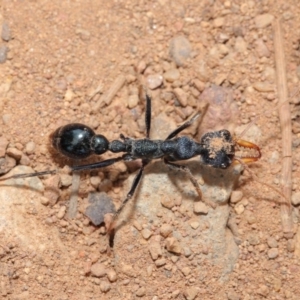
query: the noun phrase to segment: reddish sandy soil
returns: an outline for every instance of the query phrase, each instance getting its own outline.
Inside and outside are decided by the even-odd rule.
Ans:
[[[291,234],[283,234],[280,203],[285,200],[276,190],[281,190],[283,157],[282,152],[283,136],[278,114],[278,87],[276,75],[273,20],[280,19],[284,37],[280,45],[285,52],[288,88],[290,95],[298,88],[300,76],[300,5],[297,0],[209,1],[164,0],[152,1],[56,1],[12,1],[2,0],[1,7],[2,38],[0,48],[0,150],[10,164],[28,165],[36,171],[59,167],[71,162],[49,153],[49,136],[57,127],[74,122],[87,124],[110,140],[119,138],[119,133],[136,138],[144,137],[144,106],[143,100],[137,101],[138,88],[141,83],[148,88],[153,99],[152,117],[159,129],[153,129],[153,135],[163,137],[174,128],[186,120],[197,110],[203,91],[214,85],[229,93],[230,103],[211,110],[198,132],[184,132],[198,139],[207,124],[238,131],[259,115],[256,121],[243,138],[258,144],[262,152],[262,159],[248,166],[253,176],[245,170],[237,183],[230,203],[221,205],[215,211],[196,213],[191,200],[185,207],[187,191],[177,197],[164,178],[158,179],[160,184],[156,186],[157,178],[151,177],[160,167],[155,164],[144,179],[154,185],[148,190],[138,193],[138,203],[157,203],[156,213],[145,216],[142,207],[117,234],[115,247],[109,252],[104,226],[93,226],[84,213],[89,192],[105,191],[118,207],[129,188],[128,182],[139,165],[121,163],[101,171],[81,173],[78,211],[75,219],[69,219],[66,212],[69,206],[71,176],[62,177],[65,181],[59,190],[39,192],[40,181],[19,187],[0,185],[0,299],[7,299],[192,299],[226,299],[230,300],[279,299],[300,299],[300,277],[299,184],[300,178],[299,133],[299,96],[290,99],[292,116],[292,193]],[[111,101],[105,96],[116,80],[122,77],[126,80]],[[220,237],[212,218],[220,218],[226,214]],[[194,193],[193,186],[182,177],[176,184]],[[235,243],[222,248],[226,236],[233,233]],[[42,180],[43,186],[54,187],[57,177]],[[228,174],[220,171],[219,186]],[[213,247],[216,235],[221,247]],[[113,158],[114,154],[104,154],[102,158]],[[228,214],[231,231],[226,227]],[[161,194],[161,202],[155,200]],[[157,124],[162,115],[162,124]]]

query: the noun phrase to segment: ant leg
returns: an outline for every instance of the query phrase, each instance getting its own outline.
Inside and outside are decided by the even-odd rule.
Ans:
[[[147,92],[146,88],[141,85],[140,84],[139,91],[139,98],[144,98],[144,94],[145,96],[146,101],[145,116],[146,136],[146,138],[148,138],[150,137],[151,119],[151,98],[147,93]]]
[[[208,106],[208,104],[206,104],[203,108],[202,112],[199,112],[196,114],[190,119],[181,125],[172,132],[170,133],[166,139],[167,140],[169,140],[173,138],[179,134],[182,131],[193,124],[200,116],[201,118],[201,122],[207,110]]]
[[[127,195],[125,199],[122,203],[121,205],[116,212],[113,217],[113,219],[107,231],[109,236],[109,243],[110,247],[113,247],[113,244],[115,232],[115,221],[124,208],[127,203],[133,196],[140,181],[142,177],[145,166],[150,162],[147,160],[142,160],[142,166],[137,174],[134,179],[130,190]]]
[[[146,133],[146,138],[149,138],[150,136],[151,120],[151,100],[150,96],[147,95],[147,92],[146,94],[146,106],[145,117]]]
[[[197,192],[200,199],[202,200],[202,194],[199,183],[198,182],[194,176],[192,174],[190,170],[187,166],[180,165],[172,163],[166,159],[164,159],[164,163],[170,167],[171,169],[183,172],[187,175],[189,179],[195,188]],[[213,208],[216,208],[217,205],[211,201],[208,200],[204,198],[203,200],[205,203]]]
[[[68,167],[70,171],[78,171],[95,169],[99,168],[103,168],[109,166],[125,159],[125,155],[116,158],[110,159],[91,164],[81,165],[72,167]],[[50,171],[45,171],[30,173],[18,174],[7,177],[4,177],[6,176],[0,178],[0,181],[4,181],[9,179],[22,178],[34,177],[38,176],[51,175],[59,173],[59,170],[48,170]]]
[[[125,159],[125,155],[118,157],[110,159],[109,159],[95,163],[70,167],[71,171],[78,171],[95,169],[102,168],[115,164],[117,162],[121,161]]]
[[[247,169],[247,171],[254,180],[262,185],[266,186],[273,190],[283,198],[285,202],[279,204],[286,204],[289,206],[290,206],[289,202],[287,198],[282,192],[271,185],[265,182],[261,181],[257,175],[251,171],[249,167],[245,164],[248,163],[248,160],[245,161],[244,159],[236,158],[235,157],[235,161],[241,164],[246,171]]]
[[[48,171],[43,171],[39,172],[31,173],[18,174],[7,177],[4,176],[0,178],[0,181],[5,181],[10,179],[19,178],[26,178],[31,177],[42,176],[47,175],[54,174],[58,173],[58,170],[50,170]]]

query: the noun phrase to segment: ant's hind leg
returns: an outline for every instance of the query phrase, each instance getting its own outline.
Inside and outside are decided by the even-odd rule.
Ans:
[[[150,137],[151,121],[151,100],[150,96],[146,93],[146,108],[145,117],[146,133],[146,137],[148,138]]]
[[[132,184],[131,188],[127,195],[125,199],[122,203],[121,205],[116,212],[113,217],[113,219],[107,231],[107,232],[109,236],[109,243],[110,247],[113,247],[115,231],[115,221],[124,208],[128,201],[133,197],[137,187],[142,177],[145,166],[150,162],[147,160],[143,160],[142,162],[143,164],[138,173],[135,177]]]
[[[173,138],[179,134],[182,131],[190,126],[200,117],[202,123],[202,120],[207,110],[208,106],[208,104],[206,104],[203,108],[201,112],[196,113],[193,117],[181,125],[169,134],[166,140],[169,140]]]
[[[151,121],[151,98],[147,93],[146,88],[145,88],[141,85],[139,88],[139,95],[140,99],[144,99],[144,97],[146,101],[145,116],[145,120],[146,134],[146,138],[148,138],[150,137]]]
[[[216,204],[214,202],[210,201],[207,199],[202,199],[202,193],[200,187],[200,186],[197,180],[192,174],[190,170],[187,166],[179,165],[172,163],[169,161],[165,159],[164,158],[164,163],[170,167],[171,169],[183,172],[187,175],[189,179],[195,188],[200,199],[204,201],[205,203],[213,208],[216,208]]]

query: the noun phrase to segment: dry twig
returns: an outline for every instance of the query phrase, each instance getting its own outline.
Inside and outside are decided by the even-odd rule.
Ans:
[[[98,112],[99,109],[105,105],[109,105],[117,93],[123,86],[125,84],[126,80],[125,76],[121,75],[119,75],[115,80],[108,91],[106,92],[108,93],[103,94],[99,100],[95,105],[93,109],[94,112]]]
[[[285,196],[286,202],[287,203],[281,204],[281,215],[283,231],[286,236],[290,238],[293,234],[293,225],[291,213],[291,200],[292,172],[292,158],[291,121],[290,107],[287,101],[288,97],[286,74],[286,67],[285,56],[283,46],[283,40],[280,20],[275,20],[273,25],[274,37],[275,59],[276,67],[277,87],[279,103],[286,103],[280,106],[279,113],[282,135],[282,150],[283,154],[282,167],[282,191]]]
[[[75,218],[77,213],[78,199],[78,193],[80,182],[80,174],[74,172],[72,176],[72,180],[71,195],[68,208],[67,215],[69,219],[73,219]]]

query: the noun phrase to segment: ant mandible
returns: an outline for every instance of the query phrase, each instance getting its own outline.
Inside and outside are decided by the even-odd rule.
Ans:
[[[117,217],[121,212],[126,204],[133,196],[142,177],[145,167],[154,159],[163,159],[164,163],[172,169],[185,173],[195,188],[200,198],[202,198],[202,193],[199,184],[187,166],[177,164],[176,162],[190,159],[196,156],[200,156],[201,162],[214,168],[226,169],[236,161],[243,164],[257,161],[261,156],[260,150],[258,146],[250,142],[238,139],[234,139],[228,130],[222,130],[205,133],[199,142],[192,139],[187,136],[176,137],[182,131],[193,124],[199,117],[203,117],[206,109],[196,114],[189,120],[184,123],[169,134],[165,140],[154,140],[150,139],[151,118],[151,97],[146,93],[146,106],[145,115],[146,137],[142,139],[133,139],[120,134],[120,139],[109,142],[105,136],[95,133],[92,129],[85,125],[78,123],[73,123],[60,127],[51,135],[52,145],[56,150],[68,158],[77,159],[83,159],[95,154],[100,155],[108,151],[115,153],[126,153],[121,156],[94,163],[70,167],[71,171],[75,171],[88,170],[102,168],[112,165],[120,161],[130,161],[138,159],[142,159],[142,165],[134,179],[131,187],[125,199],[115,213],[108,228],[110,245],[113,245],[113,240],[115,232],[115,221]],[[4,178],[0,178],[1,181],[13,178],[24,178],[58,173],[57,169],[46,171],[24,174],[19,174]],[[235,157],[235,151],[240,147],[257,150],[254,156]],[[206,203],[213,207],[217,206],[206,199]]]

